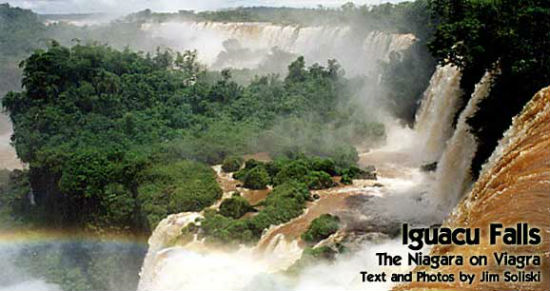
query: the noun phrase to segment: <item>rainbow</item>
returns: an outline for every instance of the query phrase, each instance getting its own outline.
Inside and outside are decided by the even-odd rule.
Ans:
[[[58,230],[34,230],[26,230],[4,231],[0,230],[0,246],[39,243],[76,243],[80,242],[85,243],[104,243],[129,244],[146,246],[148,236],[143,235],[112,233],[102,233],[100,234],[88,232],[82,232]]]

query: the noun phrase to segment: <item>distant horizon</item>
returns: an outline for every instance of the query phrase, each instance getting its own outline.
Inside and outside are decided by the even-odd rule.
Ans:
[[[114,0],[101,0],[97,1],[75,0],[38,0],[34,1],[24,0],[15,0],[1,1],[0,3],[7,3],[11,6],[25,9],[29,9],[38,14],[53,15],[70,15],[68,14],[95,15],[99,14],[108,15],[124,15],[148,9],[155,12],[176,12],[180,10],[209,11],[242,7],[278,7],[301,8],[314,8],[320,6],[331,8],[335,8],[350,2],[356,5],[376,5],[386,3],[391,3],[406,2],[402,0],[361,0],[357,1],[337,0],[305,0],[301,1],[291,0],[276,1],[276,0],[212,0],[203,1],[199,2],[187,0],[177,0],[173,1],[167,0],[156,1],[148,0],[131,0],[121,3]]]

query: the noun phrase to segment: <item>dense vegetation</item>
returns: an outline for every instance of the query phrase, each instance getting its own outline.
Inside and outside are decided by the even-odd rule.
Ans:
[[[4,169],[5,170],[0,170],[0,206],[0,229],[15,229],[25,224],[25,218],[32,217],[33,215],[33,208],[28,204],[30,189],[27,173],[20,170],[9,171]]]
[[[224,71],[221,79],[212,82],[196,62],[194,53],[174,54],[160,50],[154,55],[114,50],[106,46],[94,45],[76,45],[70,49],[54,42],[47,50],[38,50],[22,63],[24,91],[8,93],[2,101],[14,124],[14,142],[19,158],[29,164],[28,178],[36,201],[34,221],[59,226],[88,226],[119,229],[151,229],[166,214],[184,211],[200,210],[218,198],[220,194],[211,171],[197,164],[179,161],[190,159],[206,163],[220,163],[225,156],[264,149],[260,144],[264,131],[289,118],[298,120],[305,115],[321,127],[331,124],[349,124],[354,109],[350,92],[345,85],[346,80],[341,77],[337,63],[332,61],[325,67],[316,64],[307,68],[302,57],[289,65],[289,73],[283,81],[274,77],[259,77],[245,88],[232,81],[230,71]],[[292,156],[299,152],[331,157],[336,164],[343,166],[355,163],[358,153],[345,141],[321,143],[315,148],[302,147],[286,144],[269,148],[273,154]],[[271,178],[264,168],[256,168],[244,177],[245,186],[256,189],[264,188]],[[311,188],[327,187],[330,176],[313,172],[304,182]],[[288,179],[281,173],[273,184],[282,184]],[[375,139],[383,137],[383,131],[371,132]]]
[[[201,222],[200,229],[203,230],[199,233],[206,238],[208,243],[227,245],[228,244],[253,243],[259,239],[263,231],[271,225],[277,225],[288,221],[302,214],[306,201],[311,200],[310,193],[305,185],[296,181],[289,181],[274,188],[260,205],[261,209],[257,214],[249,218],[236,219],[219,214],[214,209],[208,209],[205,213],[205,217]]]
[[[154,226],[169,214],[187,211],[199,211],[206,207],[211,205],[216,201],[221,198],[222,191],[216,181],[214,171],[205,165],[197,162],[183,160],[175,163],[165,164],[152,167],[143,173],[145,177],[138,189],[138,198],[141,203],[141,207],[147,218],[148,225]],[[113,199],[119,199],[124,196],[119,193],[114,193]],[[127,195],[127,200],[132,196]],[[125,215],[126,218],[131,215]]]
[[[209,208],[205,213],[205,217],[200,223],[200,227],[193,226],[184,230],[182,234],[197,233],[207,238],[207,242],[225,245],[229,244],[252,243],[258,240],[265,229],[272,225],[277,225],[288,221],[302,214],[306,201],[313,200],[308,189],[319,189],[331,187],[335,184],[330,176],[345,174],[355,178],[364,172],[353,166],[343,167],[338,165],[331,159],[299,155],[293,158],[279,158],[267,163],[260,162],[253,159],[246,161],[244,168],[233,174],[236,178],[244,180],[244,187],[258,189],[255,184],[247,187],[247,181],[251,175],[256,177],[257,173],[261,173],[262,186],[273,185],[273,190],[268,194],[266,199],[255,205],[249,205],[247,200],[236,194],[231,198],[223,200],[218,211]],[[339,221],[337,217],[324,215],[315,220],[306,235],[306,241],[311,242],[320,240],[335,232],[338,228]],[[259,211],[248,217],[241,218],[245,213]]]
[[[310,189],[323,189],[335,186],[332,177],[337,176],[345,176],[351,179],[358,178],[368,173],[354,166],[355,160],[341,159],[339,163],[330,158],[310,157],[300,154],[292,157],[280,157],[270,162],[266,163],[260,162],[253,159],[246,161],[244,168],[233,174],[233,177],[244,182],[245,187],[253,189],[262,189],[269,184],[276,186],[290,181],[294,181],[302,183]],[[250,179],[255,183],[250,185]],[[262,187],[255,187],[260,184]]]
[[[519,113],[524,104],[541,88],[548,85],[550,78],[550,8],[550,2],[543,0],[529,0],[521,1],[511,0],[493,1],[471,0],[466,1],[432,0],[431,7],[435,17],[438,21],[434,38],[429,45],[431,50],[440,62],[450,62],[463,69],[462,87],[468,96],[485,71],[496,68],[500,71],[492,87],[489,97],[482,101],[476,115],[469,121],[479,142],[479,148],[474,159],[473,170],[475,174],[492,152],[503,133],[510,125],[512,117]]]
[[[230,198],[224,199],[220,205],[219,210],[219,214],[236,219],[240,218],[247,213],[255,210],[249,203],[246,199],[237,194]]]
[[[328,214],[323,214],[313,220],[306,231],[302,234],[301,239],[307,242],[314,244],[328,237],[334,233],[339,229],[340,219],[336,216]]]
[[[426,45],[433,33],[432,21],[429,6],[429,0],[419,0],[412,2],[405,2],[394,4],[367,5],[357,6],[352,3],[348,3],[336,8],[304,8],[244,7],[225,10],[197,12],[183,10],[176,13],[157,13],[146,10],[127,16],[124,21],[130,23],[181,21],[187,20],[198,21],[227,22],[268,22],[283,25],[296,25],[300,26],[321,25],[333,26],[338,25],[349,26],[358,40],[364,39],[367,33],[374,31],[381,31],[391,33],[411,33],[415,35],[418,41],[409,49],[401,53],[396,53],[392,55],[389,63],[379,63],[383,75],[366,76],[363,86],[370,88],[379,87],[380,80],[386,91],[380,92],[384,97],[382,103],[394,115],[412,126],[418,103],[424,90],[427,86],[435,67],[435,63]],[[279,72],[277,63],[289,58],[292,54],[275,47],[265,64],[261,64],[259,70],[266,69],[271,72]],[[226,58],[241,58],[250,51],[237,45],[228,45],[225,50],[218,56],[218,60]],[[251,73],[244,70],[237,76],[245,76]],[[229,49],[234,46],[239,49]],[[371,90],[370,94],[376,94]]]
[[[355,163],[358,155],[350,142],[367,139],[382,140],[385,134],[383,126],[368,119],[356,104],[348,80],[344,79],[337,63],[332,61],[325,67],[317,65],[306,67],[303,59],[299,59],[291,66],[287,77],[261,76],[249,82],[237,81],[236,72],[206,72],[196,61],[196,54],[192,52],[182,54],[160,51],[150,54],[132,52],[137,49],[153,52],[158,44],[133,21],[121,20],[99,27],[77,27],[62,23],[45,26],[36,14],[4,4],[0,6],[0,96],[11,90],[20,90],[20,81],[23,74],[23,91],[9,94],[3,102],[15,126],[14,142],[18,155],[30,166],[26,171],[1,172],[0,202],[1,228],[31,226],[66,229],[72,227],[101,233],[114,231],[133,232],[150,231],[158,221],[170,213],[202,209],[220,196],[219,189],[207,164],[219,163],[226,158],[257,151],[269,151],[271,155],[295,159],[298,153],[328,157],[341,166]],[[143,248],[137,247],[139,254],[126,253],[127,247],[105,249],[99,244],[68,243],[57,246],[33,246],[23,248],[18,258],[21,267],[68,290],[134,289]],[[241,197],[235,196],[222,202],[219,214],[207,211],[204,226],[212,225],[211,241],[254,242],[269,225],[282,223],[302,213],[305,201],[310,198],[306,186],[292,179],[275,187],[270,197],[260,205],[251,206]],[[226,159],[225,171],[235,171],[241,163],[237,159]],[[269,179],[259,184],[272,184],[273,168],[266,167]],[[83,45],[97,40],[119,49],[130,47],[121,51],[99,44]],[[250,211],[259,212],[249,218],[240,217]],[[288,60],[289,54],[277,52]],[[258,72],[249,72],[248,79]]]
[[[3,30],[0,34],[0,58],[5,58],[13,56],[22,56],[31,53],[36,47],[40,37],[42,37],[46,29],[46,27],[39,21],[39,17],[34,13],[32,11],[19,8],[12,8],[6,3],[0,5],[0,26]]]
[[[243,162],[243,158],[236,156],[229,156],[224,159],[221,167],[224,172],[234,172],[239,170]]]

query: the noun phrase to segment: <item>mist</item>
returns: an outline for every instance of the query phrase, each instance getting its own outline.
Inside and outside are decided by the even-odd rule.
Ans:
[[[204,141],[217,152],[215,158],[227,154],[226,145],[235,142],[238,154],[268,152],[275,157],[298,153],[328,157],[339,155],[350,164],[355,163],[357,154],[371,153],[370,159],[360,166],[370,165],[375,159],[377,147],[410,155],[411,149],[401,149],[403,133],[411,130],[403,124],[411,124],[419,101],[433,69],[433,61],[419,44],[425,41],[420,32],[403,30],[409,24],[406,18],[399,24],[388,22],[380,26],[353,20],[339,21],[335,15],[330,19],[324,16],[350,13],[359,19],[360,9],[345,12],[341,9],[299,10],[289,20],[307,19],[306,23],[295,23],[283,18],[270,22],[223,21],[218,14],[176,13],[166,15],[153,12],[174,11],[181,9],[202,11],[245,5],[304,6],[315,7],[318,3],[259,1],[252,3],[248,1],[217,1],[197,2],[180,8],[178,3],[163,1],[152,4],[144,1],[91,3],[84,1],[40,1],[19,3],[42,13],[86,13],[86,15],[44,15],[40,18],[46,36],[36,40],[34,48],[46,48],[55,40],[66,46],[90,43],[105,44],[114,48],[141,51],[143,55],[170,52],[196,51],[201,67],[207,70],[212,83],[222,80],[222,70],[229,70],[232,81],[243,87],[266,76],[283,88],[290,63],[303,55],[306,71],[330,66],[329,60],[336,60],[341,87],[337,91],[340,99],[333,105],[343,115],[335,118],[318,113],[276,119],[270,128],[243,141],[206,135],[199,143],[186,135],[180,143],[177,157],[209,162],[211,157],[198,157],[194,149],[198,147],[204,148]],[[288,256],[278,270],[269,269],[279,259],[269,252],[259,260],[251,249],[244,248],[235,253],[203,253],[176,247],[165,251],[166,259],[155,270],[159,275],[153,289],[189,288],[194,290],[220,288],[256,290],[277,282],[273,290],[287,290],[289,286],[298,290],[352,288],[361,288],[357,266],[364,266],[365,270],[375,270],[374,251],[391,248],[398,254],[406,250],[392,238],[399,233],[400,223],[407,222],[417,225],[431,225],[441,221],[442,213],[418,215],[434,205],[426,189],[432,177],[412,168],[387,170],[405,173],[405,178],[380,178],[383,189],[366,188],[366,198],[348,202],[356,204],[350,211],[339,213],[349,231],[368,230],[381,236],[355,245],[355,256],[339,255],[333,263],[322,263],[305,269],[294,277],[281,273],[300,257],[301,252],[287,245],[278,245],[278,250]],[[124,246],[96,246],[63,244],[55,246],[60,266],[67,272],[75,268],[80,272],[75,278],[90,278],[97,272],[119,270],[113,274],[101,274],[106,290],[136,289],[138,272],[144,249]],[[0,283],[0,290],[31,289],[53,291],[61,288],[11,264],[5,268],[14,272],[13,280]],[[0,89],[7,91],[19,88],[19,69],[13,64],[30,54],[30,50],[14,53],[9,65],[9,79]],[[196,273],[219,274],[218,281],[207,281]],[[9,256],[23,260],[29,253],[28,249]],[[7,146],[11,128],[6,126],[3,143]],[[344,4],[340,1],[323,1],[327,7]],[[82,266],[89,262],[95,265],[94,271]],[[410,80],[405,77],[411,74],[418,76]],[[44,248],[35,248],[35,252],[45,252]],[[130,14],[142,9],[153,9]],[[319,280],[319,274],[328,281]]]
[[[33,242],[4,243],[0,248],[0,266],[3,271],[0,277],[0,290],[22,290],[59,291],[70,286],[70,290],[90,290],[95,288],[89,285],[94,279],[102,282],[94,282],[97,289],[98,285],[103,290],[136,290],[138,274],[145,250],[145,245],[137,243],[126,243],[107,241],[75,241],[52,240],[51,241]],[[42,277],[45,273],[49,279]]]
[[[161,12],[175,12],[179,10],[193,10],[200,11],[249,6],[292,7],[300,8],[305,7],[315,8],[321,5],[328,7],[337,7],[350,1],[334,0],[308,0],[304,1],[288,0],[283,1],[263,0],[236,0],[228,1],[216,0],[198,1],[180,0],[174,1],[166,0],[158,1],[136,0],[122,2],[111,0],[105,0],[92,2],[80,0],[59,0],[55,1],[49,0],[30,1],[16,0],[8,0],[7,3],[11,5],[33,10],[42,14],[61,14],[84,13],[111,13],[115,12],[120,15],[131,13],[138,10],[149,9]],[[366,4],[397,3],[403,0],[360,0],[353,2],[359,5]]]
[[[0,246],[0,267],[3,271],[0,275],[0,291],[12,291],[10,290],[18,291],[30,290],[45,291],[58,291],[62,290],[58,285],[50,283],[41,278],[37,278],[27,272],[16,265],[15,262],[20,254],[22,246],[8,246]]]

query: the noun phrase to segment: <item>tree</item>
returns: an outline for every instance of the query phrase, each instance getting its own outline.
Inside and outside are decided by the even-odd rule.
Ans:
[[[224,216],[229,217],[236,219],[240,218],[246,213],[255,210],[250,205],[246,199],[240,196],[237,196],[226,199],[224,199],[220,205],[219,209],[219,213]]]
[[[323,214],[312,221],[308,228],[301,236],[302,240],[314,244],[328,237],[334,233],[339,229],[340,220],[337,216],[333,216],[329,214]]]
[[[250,170],[246,173],[243,179],[244,187],[252,189],[265,189],[270,180],[269,175],[263,166],[257,166]]]

